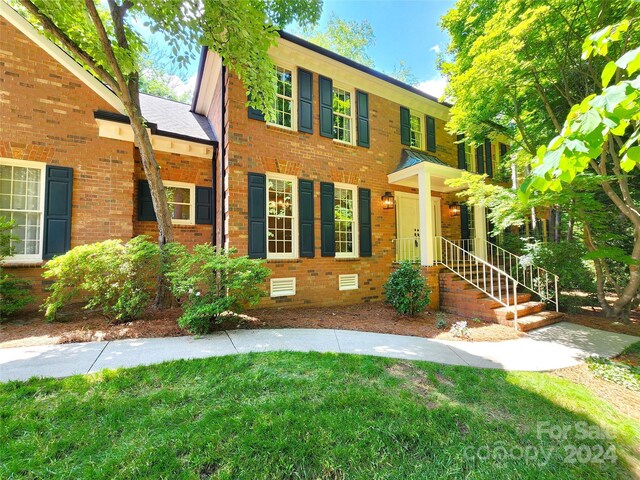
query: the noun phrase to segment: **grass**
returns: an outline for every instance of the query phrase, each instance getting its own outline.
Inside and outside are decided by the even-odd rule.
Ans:
[[[104,372],[96,375],[0,384],[0,478],[223,478],[227,479],[340,478],[372,479],[377,478],[503,478],[606,479],[628,477],[634,452],[640,440],[640,426],[580,386],[546,374],[512,373],[361,356],[280,352],[172,362],[154,366]],[[592,454],[613,444],[618,460],[598,463],[565,462],[572,456],[566,445],[583,446]],[[529,452],[550,453],[549,461],[504,457],[500,446],[517,456],[528,446]],[[608,429],[611,439],[581,439],[585,427]],[[541,421],[567,430],[567,437],[538,433]]]

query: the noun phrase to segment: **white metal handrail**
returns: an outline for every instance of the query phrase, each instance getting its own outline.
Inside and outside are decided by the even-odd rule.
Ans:
[[[453,240],[454,243],[459,244],[462,248],[485,258],[498,267],[506,271],[515,278],[519,285],[538,295],[541,300],[553,304],[559,311],[558,292],[558,276],[541,267],[535,266],[532,262],[528,261],[527,256],[518,256],[491,242],[477,238],[475,239]]]
[[[436,255],[440,263],[453,272],[503,306],[508,308],[512,308],[514,316],[514,327],[518,329],[518,307],[517,280],[505,271],[486,261],[454,242],[443,237],[435,237]]]

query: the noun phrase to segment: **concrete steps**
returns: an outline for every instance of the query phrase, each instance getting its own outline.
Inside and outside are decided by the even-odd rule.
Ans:
[[[504,278],[498,279],[494,278],[492,283],[489,278],[484,284],[488,290],[493,285],[493,296],[507,300],[507,290],[509,294],[509,308],[505,306],[453,272],[445,270],[439,274],[440,290],[440,305],[442,310],[462,316],[514,327],[514,301],[512,292],[513,284],[504,285]],[[532,300],[532,294],[527,292],[518,292],[517,311],[518,315],[517,328],[521,331],[527,331],[561,321],[564,314],[552,311],[546,311],[544,302]],[[469,272],[477,272],[477,268],[471,268],[466,272],[472,279],[479,278],[477,274],[470,275]]]

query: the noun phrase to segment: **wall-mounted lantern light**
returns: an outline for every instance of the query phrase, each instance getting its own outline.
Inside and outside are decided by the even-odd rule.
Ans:
[[[460,216],[461,211],[461,207],[459,202],[454,202],[449,205],[450,216],[455,217]]]
[[[394,207],[394,198],[391,192],[387,191],[387,193],[386,191],[382,197],[381,197],[384,209],[393,209]]]

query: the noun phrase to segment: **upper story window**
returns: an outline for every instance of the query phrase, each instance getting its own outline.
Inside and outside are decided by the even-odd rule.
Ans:
[[[267,258],[295,258],[297,254],[296,241],[295,242],[297,225],[295,214],[297,205],[296,191],[294,187],[295,178],[287,175],[267,174],[267,243],[268,247]]]
[[[422,117],[421,115],[411,114],[410,117],[410,139],[411,147],[422,150],[424,149],[424,133]]]
[[[334,190],[335,240],[335,247],[336,257],[357,257],[357,224],[357,190],[355,186],[351,185],[336,184]]]
[[[467,142],[465,144],[465,154],[466,160],[467,170],[472,173],[477,173],[477,167],[476,154],[475,149],[471,143]]]
[[[333,87],[333,136],[335,140],[347,143],[352,143],[353,134],[352,133],[353,118],[352,97],[351,92],[337,87]]]
[[[291,70],[278,66],[275,67],[276,81],[276,116],[273,124],[291,129],[293,126],[293,117],[294,101],[293,94],[294,90],[293,85],[293,74]]]
[[[44,202],[44,163],[4,159],[0,159],[0,217],[5,217],[16,222],[11,234],[17,239],[11,241],[11,246],[14,251],[14,258],[20,260],[41,259],[42,251],[42,242]]]
[[[164,181],[165,189],[168,203],[172,218],[172,223],[176,224],[191,225],[195,224],[195,185],[186,183],[178,182]]]

